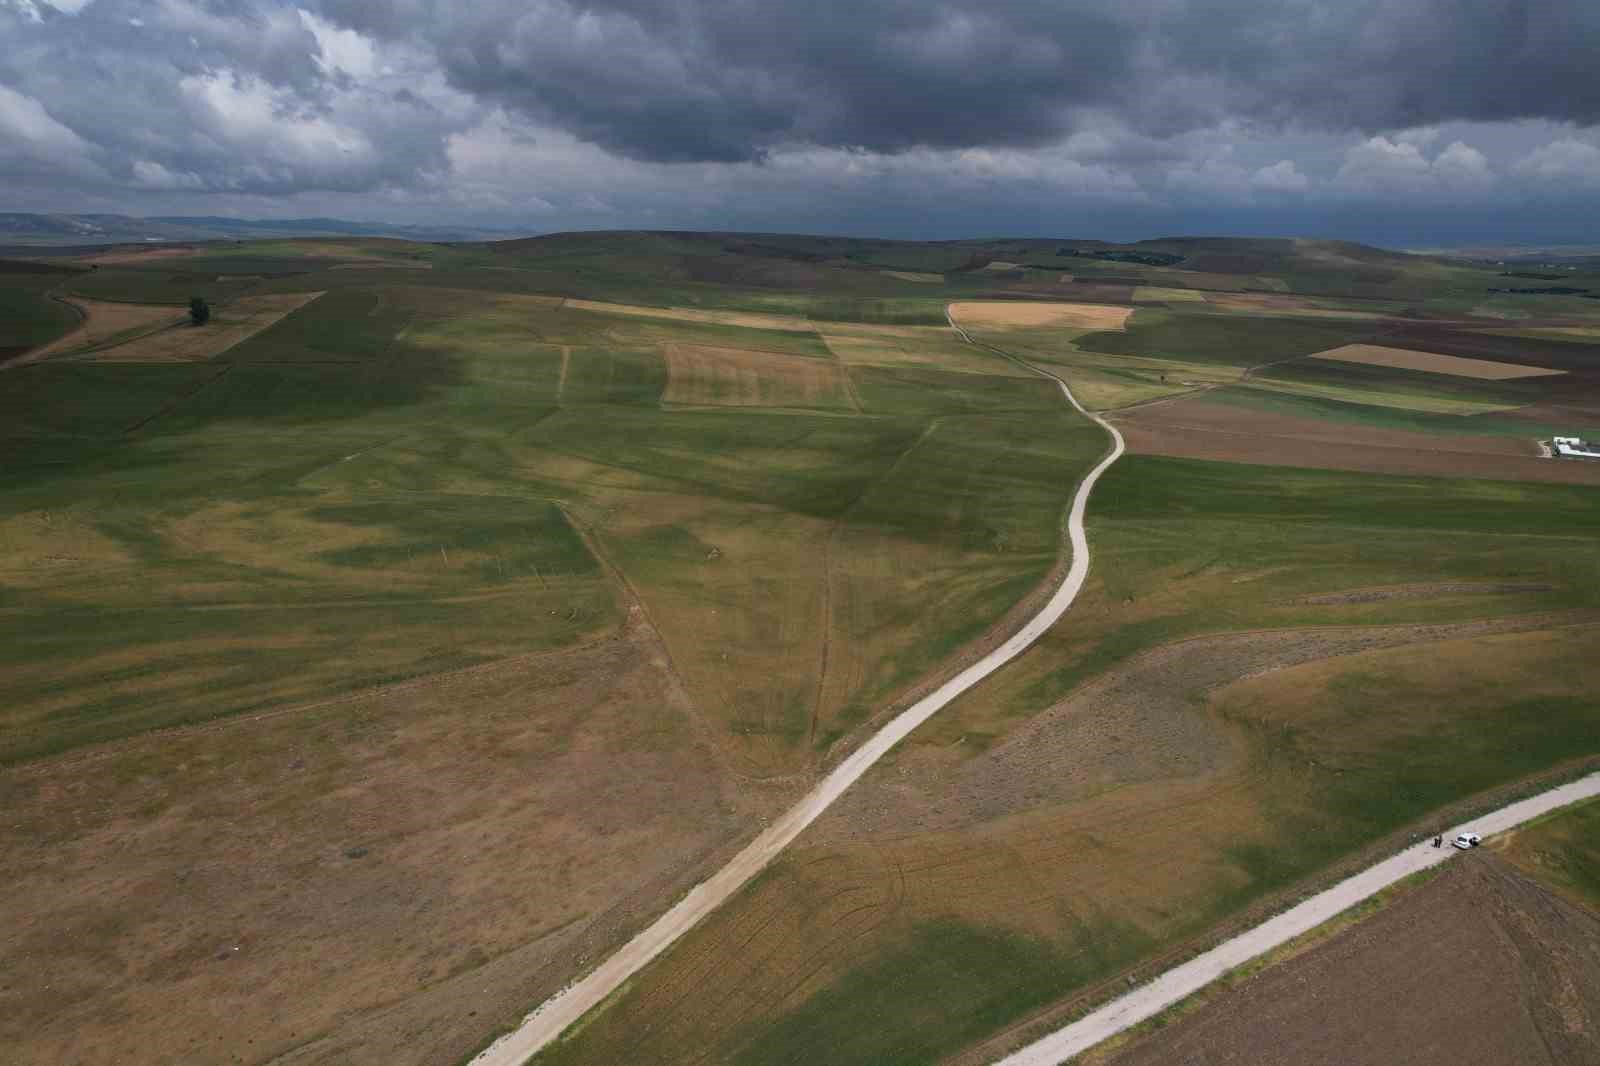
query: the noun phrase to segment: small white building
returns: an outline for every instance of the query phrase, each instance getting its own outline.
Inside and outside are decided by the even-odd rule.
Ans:
[[[1577,437],[1564,437],[1558,436],[1552,438],[1552,445],[1556,458],[1591,459],[1600,460],[1600,444],[1591,443]]]

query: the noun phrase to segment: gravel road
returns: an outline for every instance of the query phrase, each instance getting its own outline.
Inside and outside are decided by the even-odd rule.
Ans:
[[[1142,1022],[1191,995],[1233,969],[1305,933],[1409,875],[1449,860],[1461,853],[1447,843],[1461,832],[1473,831],[1485,836],[1503,831],[1577,801],[1600,796],[1600,772],[1501,808],[1445,832],[1445,846],[1435,849],[1428,840],[1379,863],[1164,974],[1160,977],[999,1061],[998,1066],[1057,1066],[1108,1038]]]
[[[1012,637],[886,724],[823,779],[808,795],[777,819],[719,871],[693,888],[686,896],[589,974],[556,994],[528,1015],[519,1027],[496,1041],[472,1060],[474,1066],[521,1066],[734,894],[769,863],[880,758],[935,713],[1025,650],[1063,615],[1081,590],[1089,569],[1089,550],[1083,522],[1087,501],[1098,478],[1125,451],[1122,436],[1113,426],[1082,408],[1061,378],[1030,365],[1030,369],[1055,381],[1069,405],[1109,432],[1114,444],[1106,456],[1084,477],[1072,502],[1067,524],[1071,555],[1067,576],[1043,608]],[[950,324],[969,344],[974,342],[952,319]]]

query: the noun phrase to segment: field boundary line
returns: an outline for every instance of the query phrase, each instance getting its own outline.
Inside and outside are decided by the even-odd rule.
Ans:
[[[899,453],[884,473],[867,484],[830,524],[827,536],[823,538],[822,561],[823,584],[822,607],[823,626],[821,643],[819,672],[808,731],[808,740],[813,746],[825,694],[830,666],[830,651],[832,640],[832,554],[837,537],[846,519],[869,493],[887,483],[902,465],[944,422],[946,416],[934,416],[911,443]]]
[[[1399,881],[1454,858],[1458,849],[1448,846],[1434,848],[1425,839],[1373,865],[1260,924],[1161,974],[1149,983],[1114,1000],[1049,1035],[997,1061],[996,1066],[1057,1066],[1197,993],[1240,966],[1316,928]],[[1503,832],[1571,804],[1600,796],[1600,771],[1502,807],[1441,832],[1447,838],[1470,831],[1486,835]]]
[[[61,336],[34,346],[8,359],[0,361],[0,370],[12,369],[37,362],[44,358],[49,349],[65,341],[86,328],[89,316],[87,310],[61,294],[62,290],[67,287],[71,279],[71,275],[67,280],[47,291],[45,295],[49,300],[67,306],[77,317],[77,323]]]
[[[1053,380],[1070,406],[1106,431],[1111,439],[1111,448],[1079,481],[1066,519],[1071,555],[1066,575],[1042,608],[1005,641],[894,717],[833,769],[796,804],[777,818],[720,870],[704,880],[595,969],[547,999],[510,1032],[499,1038],[471,1060],[472,1066],[521,1066],[623,987],[625,983],[755,877],[877,761],[931,716],[1027,649],[1066,613],[1087,580],[1090,558],[1083,518],[1095,483],[1126,450],[1121,434],[1113,425],[1082,407],[1062,378],[1002,352],[1030,371]],[[955,322],[946,306],[946,319],[967,343],[975,343]]]

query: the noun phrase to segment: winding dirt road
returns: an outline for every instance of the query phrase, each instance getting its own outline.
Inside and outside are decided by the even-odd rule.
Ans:
[[[1071,555],[1067,576],[1043,608],[1008,640],[890,721],[832,771],[798,803],[773,822],[723,868],[703,882],[588,975],[557,993],[527,1016],[518,1028],[500,1038],[472,1060],[475,1066],[521,1066],[707,916],[756,875],[888,751],[943,707],[1024,651],[1064,614],[1080,592],[1089,569],[1089,550],[1083,523],[1087,502],[1097,480],[1124,451],[1123,438],[1115,428],[1081,406],[1061,378],[1024,362],[1029,369],[1056,382],[1068,404],[1106,430],[1114,443],[1105,457],[1083,478],[1072,501],[1067,523]],[[951,319],[951,326],[970,344],[973,340]]]
[[[1426,840],[1351,877],[1283,913],[1162,974],[1158,978],[999,1061],[998,1066],[1057,1066],[1108,1038],[1150,1018],[1191,995],[1233,969],[1305,933],[1407,876],[1454,858],[1459,853],[1451,846],[1435,849]],[[1445,832],[1446,842],[1462,832],[1472,831],[1485,835],[1502,832],[1554,810],[1600,794],[1600,772],[1501,808]]]

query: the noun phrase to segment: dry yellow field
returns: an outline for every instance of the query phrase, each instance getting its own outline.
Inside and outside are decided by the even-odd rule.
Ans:
[[[1588,343],[1600,342],[1600,326],[1569,325],[1522,328],[1503,328],[1499,327],[1478,329],[1473,332],[1494,336],[1524,337],[1531,339],[1560,340]]]
[[[184,320],[188,312],[169,306],[154,306],[74,298],[69,301],[87,317],[80,328],[37,350],[28,357],[30,361],[98,346],[125,334],[131,336]]]
[[[785,407],[832,407],[855,408],[843,366],[838,363],[815,358],[760,351],[692,344],[665,344],[669,380],[662,400],[674,404]]]
[[[1265,314],[1304,317],[1354,320],[1367,320],[1384,317],[1377,312],[1323,306],[1315,298],[1275,293],[1227,293],[1208,293],[1205,298],[1209,303],[1226,310],[1250,314]]]
[[[743,312],[731,312],[681,308],[664,308],[578,299],[565,299],[562,304],[563,308],[610,314],[707,323],[752,328],[796,332],[813,332],[813,324],[804,318]]]
[[[1551,369],[1366,344],[1352,344],[1313,354],[1311,358],[1394,368],[1486,380],[1503,380],[1564,374],[1563,370]]]
[[[829,322],[824,328],[823,341],[839,361],[848,366],[916,367],[1010,377],[1030,377],[1027,370],[985,350],[966,343],[952,330],[945,327],[910,326],[875,326]]]
[[[950,313],[960,323],[976,327],[1021,328],[1048,326],[1064,326],[1103,330],[1121,330],[1133,308],[1112,305],[1010,301],[966,301],[950,304]]]
[[[199,329],[183,328],[164,329],[135,337],[125,342],[70,358],[75,360],[101,362],[198,362],[211,358],[224,352],[263,330],[320,296],[321,292],[260,295],[238,299],[216,310],[207,326]]]
[[[85,258],[79,261],[87,263],[110,265],[137,263],[175,258],[192,257],[199,254],[199,249],[189,246],[154,246],[156,247],[126,249],[114,251]]]
[[[1205,296],[1198,290],[1153,286],[1140,286],[1135,289],[1133,296],[1134,302],[1205,302]]]

